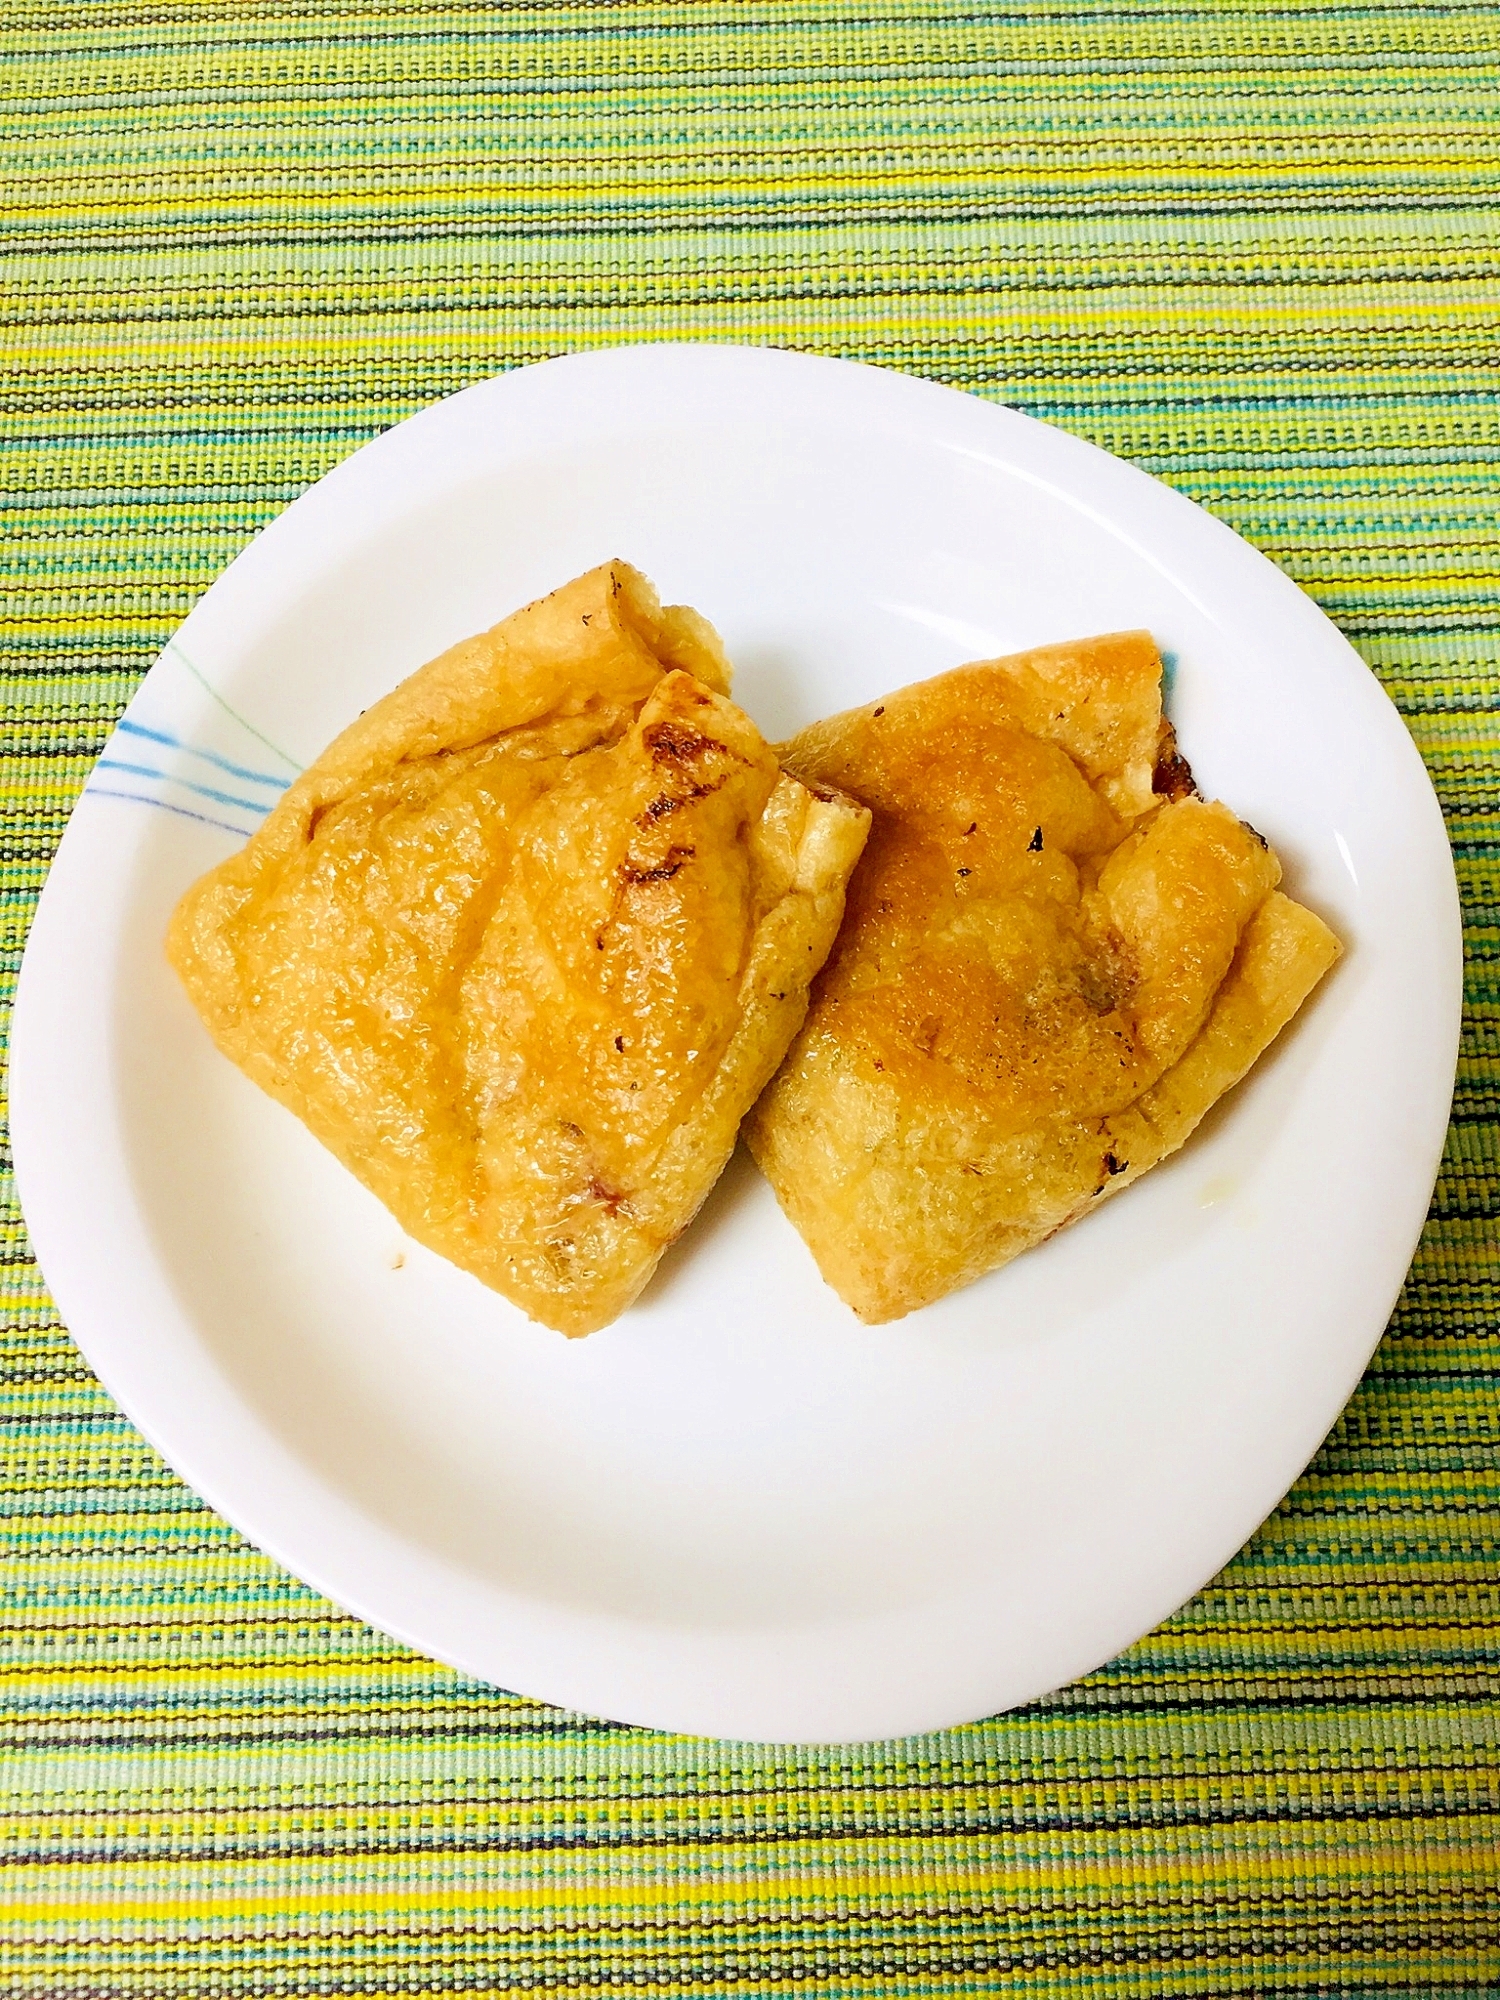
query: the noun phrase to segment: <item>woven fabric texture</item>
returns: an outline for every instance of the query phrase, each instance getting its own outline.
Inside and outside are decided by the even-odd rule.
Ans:
[[[1470,997],[1451,1138],[1427,1233],[1395,1320],[1362,1387],[1310,1471],[1239,1559],[1183,1613],[1091,1679],[1027,1710],[938,1736],[829,1752],[738,1747],[614,1727],[468,1682],[345,1617],[244,1544],[167,1470],[94,1382],[51,1307],[12,1200],[4,1211],[1,1993],[31,2000],[590,1991],[652,1995],[1500,1995],[1500,1424],[1500,667],[1500,366],[1500,14],[1487,7],[1170,0],[487,0],[11,0],[2,17],[6,365],[0,377],[4,504],[4,971],[12,980],[36,891],[92,757],[158,647],[232,554],[307,484],[382,427],[492,371],[593,345],[664,338],[766,342],[884,362],[1025,408],[1164,476],[1264,549],[1329,611],[1396,699],[1448,812],[1466,911]]]

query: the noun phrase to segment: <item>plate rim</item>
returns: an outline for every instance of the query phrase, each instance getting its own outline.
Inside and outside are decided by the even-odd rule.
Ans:
[[[1357,652],[1307,594],[1252,545],[1168,483],[1073,434],[1002,404],[876,365],[768,347],[668,342],[598,349],[504,371],[428,406],[354,451],[265,525],[208,588],[176,630],[179,637],[213,613],[208,600],[229,605],[264,562],[290,550],[296,570],[325,561],[327,535],[302,536],[295,515],[331,507],[366,525],[379,511],[379,486],[404,459],[424,459],[426,439],[465,403],[475,411],[532,397],[541,402],[543,422],[562,382],[617,392],[622,380],[659,390],[692,375],[699,383],[747,377],[859,384],[848,393],[889,398],[907,428],[954,443],[959,432],[988,433],[1001,453],[1017,442],[1025,455],[1053,458],[1105,492],[1151,496],[1143,511],[1170,519],[1190,548],[1195,541],[1250,569],[1283,618],[1301,624],[1318,646],[1355,664],[1371,713],[1399,731],[1446,857],[1448,959],[1425,969],[1451,1026],[1451,1049],[1438,1065],[1449,1079],[1440,1110],[1435,1096],[1427,1109],[1421,1212],[1412,1198],[1413,1227],[1385,1314],[1334,1410],[1318,1412],[1311,1446],[1293,1445],[1298,1465],[1264,1510],[1189,1590],[1078,1673],[1091,1672],[1194,1596],[1222,1568],[1295,1482],[1353,1392],[1384,1330],[1419,1239],[1444,1146],[1458,1050],[1462,1001],[1462,922],[1451,850],[1430,778],[1399,713]],[[108,1339],[98,1336],[94,1301],[84,1299],[66,1255],[66,1167],[48,1159],[45,1052],[51,1039],[42,1012],[43,957],[33,955],[33,938],[49,936],[43,913],[75,824],[71,814],[38,902],[17,984],[11,1038],[12,1131],[18,1192],[41,1266],[64,1321],[111,1396],[185,1482],[260,1549],[346,1609],[429,1657],[441,1658],[465,1673],[493,1682],[493,1669],[446,1648],[435,1652],[429,1637],[325,1578],[300,1550],[286,1550],[260,1527],[244,1524],[239,1502],[227,1506],[214,1490],[221,1482],[175,1438],[159,1435],[152,1409],[137,1410],[137,1380],[120,1376]],[[588,1700],[586,1684],[535,1698],[657,1728],[684,1727],[674,1715]],[[701,1726],[706,1710],[685,1725],[696,1733],[768,1742],[846,1742],[872,1739],[868,1727],[849,1735]],[[930,1715],[876,1735],[903,1735],[973,1721],[972,1714]],[[1159,569],[1157,557],[1103,515],[1106,525]],[[1065,483],[1053,487],[1077,507],[1080,498]],[[377,1536],[394,1532],[377,1522],[369,1524]],[[402,495],[402,512],[412,505],[410,492]],[[439,477],[434,491],[452,483]]]

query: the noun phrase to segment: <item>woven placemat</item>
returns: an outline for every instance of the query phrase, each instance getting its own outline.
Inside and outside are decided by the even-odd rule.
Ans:
[[[571,1716],[465,1681],[346,1618],[246,1546],[170,1474],[97,1386],[55,1317],[12,1202],[5,1212],[0,1992],[22,2000],[457,1993],[1218,1996],[1500,1995],[1500,1470],[1496,1460],[1500,1276],[1500,551],[1497,547],[1500,14],[1488,7],[675,0],[452,6],[393,0],[12,0],[3,17],[7,365],[0,376],[5,507],[5,968],[12,979],[34,895],[91,759],[154,653],[201,590],[262,523],[351,448],[428,401],[506,366],[591,345],[669,337],[778,343],[886,363],[1022,406],[1165,476],[1274,557],[1339,623],[1402,708],[1449,813],[1469,930],[1469,1008],[1449,1152],[1414,1275],[1368,1378],[1310,1472],[1242,1556],[1183,1613],[1099,1674],[1026,1711],[930,1738],[833,1751],[760,1750],[656,1735]]]

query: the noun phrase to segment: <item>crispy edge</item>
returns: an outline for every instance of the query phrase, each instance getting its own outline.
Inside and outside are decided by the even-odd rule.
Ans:
[[[885,1245],[856,1229],[828,1226],[828,1218],[806,1200],[798,1134],[805,1141],[815,1122],[793,1108],[786,1118],[777,1117],[776,1092],[795,1098],[795,1081],[785,1071],[753,1114],[746,1136],[784,1211],[801,1233],[826,1281],[867,1324],[879,1324],[899,1318],[996,1269],[1092,1211],[1183,1146],[1210,1109],[1241,1081],[1341,956],[1342,944],[1321,918],[1279,891],[1272,891],[1248,921],[1231,967],[1202,1028],[1177,1063],[1133,1104],[1106,1122],[1097,1145],[1126,1164],[1100,1186],[1089,1185],[1065,1214],[1044,1219],[1030,1232],[1015,1231],[997,1255],[983,1255],[964,1268],[922,1272],[920,1258],[904,1258],[896,1269]],[[850,1068],[840,1063],[824,1080],[825,1087],[869,1090]]]
[[[1248,921],[1231,969],[1219,990],[1204,1027],[1181,1058],[1143,1095],[1109,1122],[1114,1153],[1128,1163],[1102,1190],[1105,1197],[1115,1194],[1182,1147],[1208,1112],[1242,1081],[1342,955],[1343,944],[1320,916],[1274,889]]]
[[[898,746],[904,730],[936,712],[956,708],[972,714],[1004,710],[1021,730],[1068,751],[1116,812],[1129,821],[1155,804],[1153,788],[1162,737],[1161,694],[1162,660],[1150,632],[1134,630],[1042,647],[992,660],[969,663],[814,723],[776,750],[785,767],[808,780],[838,785],[859,797],[860,779],[856,764],[882,718],[885,738]]]

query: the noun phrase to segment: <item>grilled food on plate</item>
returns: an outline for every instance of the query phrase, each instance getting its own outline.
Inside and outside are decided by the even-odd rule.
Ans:
[[[888,1321],[942,1297],[1085,1216],[1183,1144],[1210,1107],[1245,1074],[1340,955],[1339,942],[1317,916],[1279,892],[1280,863],[1263,838],[1224,805],[1200,798],[1161,712],[1161,660],[1149,635],[1133,631],[967,666],[812,726],[780,751],[785,767],[810,785],[836,788],[870,808],[874,820],[841,931],[798,1037],[746,1128],[754,1154],[830,1285],[867,1321]]]
[[[597,569],[430,662],[352,724],[294,785],[247,846],[191,888],[172,919],[168,955],[221,1050],[304,1123],[392,1212],[404,1229],[554,1328],[580,1335],[605,1324],[633,1300],[721,1173],[744,1114],[784,1055],[836,930],[870,818],[864,808],[784,773],[750,718],[728,698],[729,666],[713,628],[689,609],[661,606],[645,577],[620,561]]]

